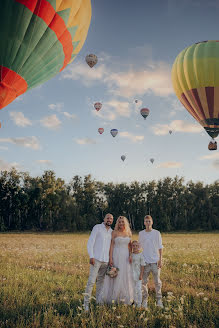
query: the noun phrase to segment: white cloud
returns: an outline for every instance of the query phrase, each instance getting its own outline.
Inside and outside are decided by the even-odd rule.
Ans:
[[[178,168],[182,167],[182,163],[178,162],[164,162],[160,164],[156,167],[161,168]]]
[[[81,145],[92,144],[96,144],[96,141],[90,138],[83,138],[79,139],[75,139],[75,142]]]
[[[217,169],[219,169],[219,159],[215,160],[214,160],[212,164],[213,167]]]
[[[37,160],[36,162],[40,164],[44,164],[50,166],[52,165],[52,161],[50,160]]]
[[[219,159],[219,153],[217,152],[215,152],[208,155],[205,155],[201,157],[200,156],[200,160],[211,159]]]
[[[62,108],[64,108],[64,103],[57,103],[55,104],[49,104],[48,106],[49,108],[58,112],[61,112]]]
[[[40,145],[38,140],[37,137],[33,136],[31,137],[26,137],[8,138],[0,138],[0,142],[6,143],[10,143],[32,149],[37,150],[40,148]]]
[[[8,150],[8,147],[0,146],[0,150]]]
[[[119,117],[130,117],[132,112],[132,104],[131,104],[128,102],[123,101],[119,101],[115,99],[113,99],[107,102],[104,102],[103,109],[102,111],[102,109],[99,111],[92,111],[92,114],[103,119],[108,121],[112,121]]]
[[[32,122],[27,118],[26,118],[22,112],[10,112],[10,116],[15,124],[18,126],[24,127],[27,126],[31,126],[32,124]]]
[[[64,116],[71,119],[75,119],[77,116],[75,114],[71,114],[67,112],[62,112]]]
[[[131,134],[133,133],[125,132],[120,132],[119,135],[124,138],[126,138],[135,143],[138,142],[142,141],[144,140],[144,136],[138,136]]]
[[[171,69],[170,65],[164,62],[155,62],[148,60],[144,65],[145,70],[130,68],[130,64],[126,66],[126,71],[118,72],[118,68],[113,68],[111,64],[110,70],[105,63],[91,69],[84,63],[80,62],[76,65],[69,65],[67,69],[62,74],[62,78],[66,79],[79,80],[86,86],[89,86],[94,83],[99,82],[106,85],[109,93],[127,98],[140,96],[152,92],[156,95],[166,97],[173,94],[173,90],[171,80]]]
[[[21,168],[20,167],[20,165],[19,164],[15,162],[13,163],[9,163],[2,159],[0,159],[0,171],[10,171],[13,167],[17,169]]]
[[[181,120],[175,120],[168,124],[157,124],[151,128],[154,134],[157,135],[165,135],[169,133],[169,130],[171,130],[174,132],[194,133],[201,133],[203,128],[197,123],[191,123]]]
[[[56,114],[53,115],[45,117],[42,119],[40,121],[43,126],[49,129],[56,129],[60,127],[61,123],[61,122],[56,115]]]

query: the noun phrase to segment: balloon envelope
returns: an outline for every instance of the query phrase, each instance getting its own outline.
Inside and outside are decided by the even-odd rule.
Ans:
[[[113,137],[114,137],[118,134],[118,130],[116,129],[111,129],[111,131],[110,132]]]
[[[138,103],[138,100],[135,100],[135,103]]]
[[[67,0],[0,0],[0,20],[1,24],[0,35],[0,109],[6,106],[14,100],[18,96],[50,79],[64,69],[67,65],[73,61],[81,49],[86,39],[91,19],[91,0]]]
[[[88,55],[87,55],[85,59],[87,63],[91,68],[97,64],[98,60],[97,56],[94,54],[90,54]]]
[[[150,161],[153,165],[154,160],[152,157],[150,160]]]
[[[140,112],[144,119],[146,119],[149,114],[150,110],[147,108],[142,108],[140,111]]]
[[[102,108],[102,103],[98,102],[94,104],[94,108],[98,111]]]
[[[172,134],[172,130],[169,130],[169,134]]]
[[[122,161],[125,161],[126,157],[127,156],[123,155],[121,157]]]
[[[176,58],[172,68],[172,81],[175,92],[180,101],[187,110],[204,128],[209,135],[213,138],[217,137],[219,133],[219,40],[215,41],[205,41],[197,43],[183,50]]]
[[[103,128],[99,128],[98,131],[101,135],[104,131],[104,129]]]

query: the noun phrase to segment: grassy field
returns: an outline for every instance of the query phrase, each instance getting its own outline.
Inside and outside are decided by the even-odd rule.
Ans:
[[[209,328],[218,326],[216,291],[218,287],[217,283],[219,248],[219,234],[163,234],[164,254],[164,264],[161,274],[164,309],[156,309],[154,287],[151,280],[149,285],[150,289],[149,307],[147,311],[137,309],[133,306],[96,306],[93,296],[90,314],[84,314],[82,304],[84,291],[88,276],[89,267],[86,246],[89,234],[14,234],[0,234],[0,327],[20,328],[25,327],[94,327],[125,327],[129,328],[140,327],[167,327],[171,328],[178,327],[198,328],[203,327]]]

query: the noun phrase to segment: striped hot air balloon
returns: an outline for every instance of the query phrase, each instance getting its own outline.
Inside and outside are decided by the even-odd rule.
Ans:
[[[140,111],[140,112],[144,119],[146,119],[149,114],[150,110],[147,108],[142,108]]]
[[[172,68],[172,83],[177,96],[181,102],[188,111],[204,128],[209,135],[213,138],[217,137],[219,133],[219,40],[215,41],[205,41],[197,43],[183,50],[176,58]]]
[[[102,107],[102,103],[98,102],[97,101],[94,105],[94,108],[97,110],[95,111],[99,111]]]
[[[118,130],[116,129],[111,129],[111,131],[110,132],[113,137],[116,137],[117,133],[118,135]]]
[[[77,55],[85,42],[91,19],[91,0],[0,0],[0,109],[11,103],[14,99],[28,90],[41,84],[53,77],[71,63]]]

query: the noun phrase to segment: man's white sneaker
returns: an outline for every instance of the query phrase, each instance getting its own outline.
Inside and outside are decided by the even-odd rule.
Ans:
[[[157,304],[157,307],[163,308],[163,304],[161,299],[158,300],[156,306]]]
[[[142,303],[142,307],[145,309],[148,309],[148,306],[147,301],[145,301]]]
[[[89,312],[89,305],[88,304],[84,304],[84,310],[85,312]]]

